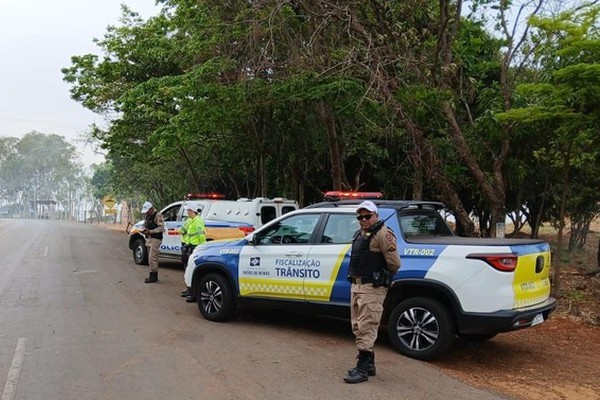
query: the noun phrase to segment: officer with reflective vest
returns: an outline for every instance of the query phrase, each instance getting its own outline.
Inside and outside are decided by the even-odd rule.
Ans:
[[[400,267],[400,261],[395,234],[379,219],[377,206],[371,201],[364,201],[357,207],[357,218],[361,229],[354,234],[352,245],[348,279],[351,283],[351,324],[358,353],[356,366],[348,371],[348,375],[343,379],[347,383],[357,383],[367,381],[369,376],[374,376],[376,372],[373,349],[383,311],[383,305],[391,279]]]
[[[195,248],[197,246],[206,242],[206,230],[204,220],[200,217],[201,209],[198,203],[189,203],[185,206],[188,217],[180,231],[182,234],[182,260],[184,263],[184,268],[186,267],[190,256]],[[195,302],[196,299],[190,292],[188,288],[180,294],[182,297],[186,297],[186,302]]]
[[[145,279],[145,283],[153,283],[158,281],[158,271],[160,247],[163,238],[164,224],[164,219],[161,213],[157,211],[149,201],[146,201],[143,205],[141,212],[145,215],[144,226],[142,232],[146,238],[146,244],[149,248],[149,254],[148,258],[150,270],[149,277]]]

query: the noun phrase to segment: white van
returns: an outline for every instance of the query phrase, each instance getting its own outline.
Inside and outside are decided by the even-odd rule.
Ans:
[[[209,206],[205,207],[201,215],[206,219],[211,220],[215,220],[246,223],[252,225],[257,228],[270,221],[288,212],[298,209],[300,205],[295,201],[277,197],[272,199],[261,197],[252,199],[246,198],[241,198],[237,200],[225,200],[211,201]],[[193,195],[188,198],[193,199]]]

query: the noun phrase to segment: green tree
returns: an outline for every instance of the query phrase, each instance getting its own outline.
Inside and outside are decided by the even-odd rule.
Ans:
[[[600,7],[592,5],[565,12],[554,18],[533,18],[532,23],[537,29],[537,59],[543,74],[540,82],[520,85],[520,90],[529,101],[529,106],[511,110],[499,116],[503,120],[531,125],[542,124],[553,128],[548,144],[539,150],[538,155],[551,161],[551,167],[559,179],[560,191],[556,217],[558,228],[557,262],[554,271],[556,293],[560,290],[559,274],[562,261],[563,239],[567,216],[571,216],[577,232],[583,230],[600,203],[600,194],[584,190],[591,185],[596,185],[600,174],[597,166],[600,143],[597,133],[600,127],[600,37],[598,27]]]

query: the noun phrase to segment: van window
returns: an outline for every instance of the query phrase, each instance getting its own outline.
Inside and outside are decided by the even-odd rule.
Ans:
[[[282,209],[282,215],[287,213],[296,209],[295,207],[291,206],[283,206]]]
[[[277,216],[276,212],[276,208],[273,206],[262,206],[260,212],[261,223],[264,224],[276,218]]]

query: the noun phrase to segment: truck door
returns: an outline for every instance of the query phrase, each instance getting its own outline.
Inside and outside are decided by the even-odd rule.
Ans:
[[[355,214],[330,214],[327,218],[317,243],[313,246],[306,259],[319,264],[319,277],[306,277],[305,282],[305,290],[307,302],[325,302],[331,305],[348,305],[350,301],[350,284],[347,279],[351,244],[354,233],[360,228]]]
[[[307,268],[307,255],[314,244],[315,231],[321,214],[297,214],[264,228],[255,234],[255,244],[244,246],[240,254],[238,273],[240,292],[241,296],[266,297],[304,301],[304,281],[306,274],[314,274],[312,267]]]
[[[162,211],[163,216],[165,223],[163,237],[160,253],[164,256],[170,256],[177,257],[181,255],[181,237],[179,230],[183,223],[181,219],[182,209],[182,204],[178,203],[169,206]]]

